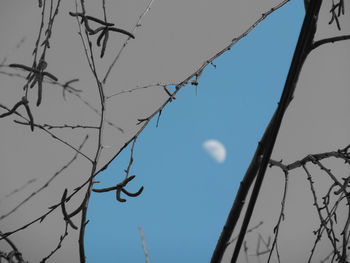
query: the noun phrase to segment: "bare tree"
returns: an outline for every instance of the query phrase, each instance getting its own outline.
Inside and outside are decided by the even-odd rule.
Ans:
[[[75,0],[69,13],[65,14],[65,18],[75,22],[80,40],[80,48],[90,72],[89,83],[94,82],[93,90],[87,91],[77,87],[81,77],[74,74],[71,79],[61,81],[60,72],[54,71],[54,60],[49,59],[51,46],[55,46],[54,35],[60,14],[61,0],[40,0],[36,3],[40,14],[40,23],[30,63],[3,60],[0,73],[18,81],[21,89],[11,98],[4,98],[1,102],[1,119],[31,132],[39,130],[57,144],[64,147],[74,154],[48,179],[4,214],[0,215],[0,221],[15,215],[24,205],[53,184],[79,160],[84,163],[85,179],[64,184],[63,191],[59,191],[59,199],[47,209],[33,212],[35,218],[26,223],[7,232],[0,232],[1,240],[5,245],[0,249],[0,257],[10,262],[26,262],[24,256],[11,239],[15,234],[47,220],[48,216],[57,215],[63,223],[63,231],[56,245],[48,255],[42,256],[41,262],[46,262],[59,250],[71,231],[77,231],[80,262],[86,262],[84,237],[87,221],[87,212],[92,191],[99,193],[114,191],[118,202],[126,202],[127,198],[139,197],[144,189],[142,185],[137,192],[130,192],[127,185],[136,177],[130,173],[134,159],[133,155],[136,142],[142,132],[155,116],[157,124],[164,108],[175,99],[178,92],[188,84],[197,88],[204,69],[246,36],[262,21],[289,1],[285,0],[269,9],[241,34],[233,38],[231,42],[213,55],[208,57],[200,66],[180,81],[169,83],[159,82],[114,92],[109,91],[107,83],[127,46],[138,39],[137,33],[155,0],[148,1],[141,11],[133,27],[127,29],[120,27],[108,14],[108,4],[105,0],[99,1],[98,11],[83,0]],[[314,41],[319,13],[322,2],[314,0],[306,4],[306,15],[282,96],[277,109],[261,140],[244,178],[212,258],[212,262],[221,262],[224,253],[230,245],[236,243],[231,262],[236,262],[243,243],[246,258],[248,262],[248,245],[244,234],[256,231],[262,223],[248,229],[252,213],[268,166],[275,166],[281,169],[284,175],[285,182],[281,208],[274,232],[272,242],[268,241],[259,233],[255,257],[259,260],[262,255],[268,255],[268,263],[275,251],[279,260],[277,243],[280,226],[283,219],[290,171],[297,168],[302,168],[306,175],[321,225],[315,232],[316,237],[309,261],[310,263],[322,235],[327,235],[332,247],[329,257],[332,261],[347,262],[348,243],[350,234],[348,227],[350,220],[348,216],[340,234],[337,231],[337,212],[349,204],[347,189],[350,176],[340,179],[320,161],[334,156],[349,165],[349,146],[330,152],[309,155],[289,165],[270,159],[284,114],[292,100],[302,67],[309,54],[321,45],[350,39],[350,34]],[[118,124],[107,110],[111,103],[111,99],[125,93],[129,93],[155,88],[162,91],[162,101],[159,105],[153,106],[150,114],[137,118],[137,129],[127,131],[131,136],[124,136],[125,128]],[[125,170],[125,178],[113,186],[102,188],[97,187],[96,176],[107,168],[129,145],[131,150],[129,163]],[[83,111],[74,110],[73,115],[89,111],[80,118],[65,116],[64,122],[56,122],[55,115],[46,118],[42,116],[43,109],[50,108],[47,102],[54,104],[55,100],[66,101],[74,97],[73,106],[85,107]],[[331,180],[327,193],[322,196],[322,204],[318,199],[313,182],[313,176],[306,166],[311,163],[318,167],[328,175]],[[341,17],[344,13],[344,0],[332,1],[330,12],[331,18],[329,23],[341,30]],[[239,228],[239,235],[232,238],[250,187],[255,182],[243,223]],[[119,48],[107,66],[101,63],[101,59],[105,59],[108,50],[116,44],[110,36],[115,34],[122,39]],[[120,134],[123,144],[109,145],[105,138],[111,132]],[[5,196],[7,198],[33,185],[37,178],[32,178]],[[142,228],[140,228],[146,260],[149,261]],[[46,86],[57,88],[50,95],[46,91]],[[95,96],[93,102],[89,101],[90,96]],[[67,137],[67,131],[72,133],[71,137]],[[265,247],[260,251],[260,243]],[[56,96],[58,87],[60,96]]]

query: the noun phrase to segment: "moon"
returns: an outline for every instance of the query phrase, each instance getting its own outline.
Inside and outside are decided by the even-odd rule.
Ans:
[[[207,140],[203,143],[203,147],[206,151],[215,161],[219,163],[223,163],[225,161],[226,157],[226,150],[223,144],[217,140],[211,139],[212,140]]]

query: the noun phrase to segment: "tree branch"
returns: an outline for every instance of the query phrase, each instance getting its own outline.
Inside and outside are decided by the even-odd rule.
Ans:
[[[338,41],[348,40],[350,39],[350,35],[343,35],[341,36],[333,37],[320,40],[317,41],[312,44],[311,49],[311,50],[315,49],[320,46],[324,44],[331,43],[340,42]]]

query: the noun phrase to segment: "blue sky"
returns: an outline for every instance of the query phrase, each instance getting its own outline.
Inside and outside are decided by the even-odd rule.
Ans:
[[[195,86],[184,87],[177,96],[176,100],[163,109],[158,128],[156,128],[156,117],[138,138],[134,152],[134,163],[130,172],[137,176],[126,188],[131,192],[136,192],[142,184],[145,188],[141,196],[134,198],[128,197],[126,203],[120,203],[115,200],[115,192],[100,194],[93,193],[90,203],[88,217],[90,221],[86,230],[86,252],[88,262],[144,262],[145,258],[142,248],[138,225],[143,228],[151,263],[164,262],[209,262],[237,189],[264,130],[277,105],[289,67],[304,15],[303,1],[292,1],[264,21],[245,38],[239,42],[228,52],[215,61],[216,68],[208,66],[200,80],[196,95]],[[114,185],[122,180],[130,157],[130,146],[96,179],[101,181],[98,187],[105,187]],[[227,153],[226,160],[222,163],[218,163],[205,152],[202,145],[207,139],[216,139],[225,146]]]

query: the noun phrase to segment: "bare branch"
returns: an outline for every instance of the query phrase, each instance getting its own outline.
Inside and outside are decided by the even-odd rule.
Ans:
[[[109,67],[102,81],[103,84],[105,84],[108,77],[112,69],[118,60],[124,49],[127,45],[129,40],[132,38],[130,35],[125,41],[122,46],[121,48],[118,52],[115,58],[112,63]],[[133,35],[137,28],[141,26],[141,22],[143,18],[149,11],[154,0],[150,0],[150,1],[147,6],[143,13],[140,15],[138,20],[136,23],[136,24],[131,32],[131,34],[133,37]]]
[[[77,230],[78,228],[78,227],[74,225],[74,224],[71,220],[67,213],[65,206],[66,199],[67,195],[67,189],[65,189],[61,199],[61,209],[64,216],[64,220],[74,229]]]
[[[88,160],[91,162],[93,162],[93,160],[85,154],[78,149],[73,146],[67,142],[57,136],[48,129],[47,129],[40,125],[36,124],[33,125],[35,126],[49,134],[55,139],[61,142],[67,146],[72,149],[76,152],[83,156]],[[28,125],[28,123],[24,123],[16,120],[13,122],[23,125]],[[26,120],[29,121],[21,115],[18,115]]]
[[[12,209],[12,210],[5,214],[0,216],[0,221],[13,213],[23,205],[26,203],[33,197],[42,191],[49,186],[52,181],[59,175],[64,171],[77,159],[78,153],[76,153],[71,160],[64,165],[62,166],[63,167],[56,172],[55,172],[53,176],[48,180],[39,188],[33,192],[27,197]],[[78,149],[81,150],[88,138],[88,136],[87,135],[81,144]]]
[[[274,228],[274,239],[272,245],[272,246],[269,252],[269,256],[267,262],[270,262],[273,251],[276,246],[276,250],[278,261],[279,263],[280,261],[280,256],[277,247],[277,243],[280,225],[281,223],[281,221],[283,221],[285,217],[285,205],[287,193],[288,185],[288,172],[284,172],[285,177],[285,181],[283,195],[281,203],[281,209],[277,224],[276,225]]]
[[[5,195],[4,198],[0,199],[0,202],[6,198],[7,198],[19,192],[31,184],[37,181],[37,178],[33,178],[33,179],[28,180],[25,184],[20,187],[15,189],[8,194]]]
[[[341,36],[333,37],[320,40],[317,41],[312,44],[311,49],[311,50],[315,49],[320,46],[324,44],[333,43],[345,40],[349,40],[350,39],[350,35],[343,35]]]
[[[142,245],[146,260],[146,263],[147,263],[151,262],[149,260],[149,256],[146,246],[144,234],[143,230],[141,226],[138,227],[139,229],[142,241]]]
[[[47,128],[48,130],[53,129],[62,129],[66,128],[75,129],[79,128],[86,129],[98,129],[100,128],[96,126],[82,125],[79,124],[75,125],[70,125],[66,124],[62,125],[58,125],[42,124],[34,124],[34,126],[39,127]],[[14,122],[19,124],[26,125],[31,125],[31,123],[22,122],[17,120],[14,120]]]
[[[51,251],[49,255],[43,258],[40,262],[40,263],[44,263],[53,255],[60,249],[64,240],[68,235],[68,223],[65,224],[65,229],[63,234],[61,235],[58,243],[55,249]]]

